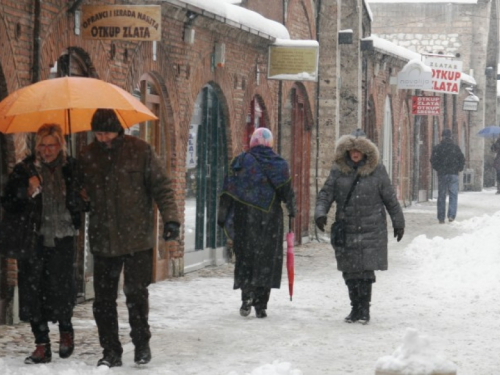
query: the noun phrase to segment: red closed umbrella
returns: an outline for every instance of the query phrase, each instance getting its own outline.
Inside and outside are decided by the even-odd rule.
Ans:
[[[289,217],[289,231],[286,236],[287,248],[287,256],[286,261],[288,277],[290,301],[292,301],[293,294],[294,274],[294,234],[292,231],[292,219],[293,218]]]

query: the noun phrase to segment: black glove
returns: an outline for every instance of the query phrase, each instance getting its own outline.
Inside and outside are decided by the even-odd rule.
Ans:
[[[168,222],[164,224],[164,228],[163,237],[165,241],[173,240],[179,237],[179,234],[180,224],[175,222]]]
[[[326,223],[327,223],[327,217],[325,216],[321,216],[316,219],[316,224],[319,229],[323,232],[324,232]]]
[[[394,238],[397,238],[397,242],[399,242],[402,238],[404,234],[404,228],[394,228]]]

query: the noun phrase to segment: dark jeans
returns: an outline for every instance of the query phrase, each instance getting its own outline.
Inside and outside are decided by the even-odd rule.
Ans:
[[[94,257],[94,279],[95,299],[93,305],[93,312],[98,330],[100,343],[105,355],[110,352],[121,355],[123,350],[119,340],[117,307],[118,287],[120,276],[123,268],[124,278],[124,292],[129,315],[129,322],[131,329],[130,335],[133,343],[137,348],[149,343],[151,335],[148,319],[149,308],[148,295],[148,289],[152,276],[152,249],[116,257]]]
[[[21,320],[30,321],[36,344],[49,342],[49,334],[48,321],[59,322],[59,329],[63,332],[72,332],[71,322],[75,300],[74,243],[74,237],[66,237],[61,239],[55,239],[55,248],[49,248],[38,245],[33,256],[27,259],[18,260],[18,270],[20,313]]]

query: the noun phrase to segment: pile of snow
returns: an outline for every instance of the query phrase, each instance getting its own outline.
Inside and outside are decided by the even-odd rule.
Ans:
[[[419,336],[418,331],[412,328],[408,328],[405,335],[403,345],[396,349],[393,355],[379,358],[376,364],[376,370],[378,374],[382,371],[389,373],[395,373],[405,375],[426,375],[439,374],[448,375],[456,374],[457,368],[453,363],[445,359],[432,349],[428,338],[424,336]]]
[[[500,221],[500,211],[492,215],[483,215],[461,222],[450,223],[461,231],[462,235],[447,239],[437,236],[433,238],[429,238],[424,234],[417,236],[405,250],[406,257],[421,265],[415,272],[414,277],[418,278],[420,283],[425,283],[433,293],[435,297],[439,299],[439,294],[447,295],[455,293],[465,299],[475,298],[477,291],[481,290],[484,297],[492,293],[496,294],[500,279],[498,268],[500,261],[500,251],[491,251],[497,248],[500,241],[500,232],[498,228]],[[431,288],[431,285],[439,285],[439,288]]]
[[[287,362],[280,362],[278,359],[271,364],[267,364],[259,367],[252,371],[250,374],[246,373],[245,375],[303,375],[302,371],[297,369],[293,369],[291,363]],[[236,372],[232,371],[227,375],[240,375]]]

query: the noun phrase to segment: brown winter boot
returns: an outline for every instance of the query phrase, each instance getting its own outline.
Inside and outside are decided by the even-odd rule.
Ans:
[[[51,346],[50,342],[45,344],[37,344],[35,350],[30,356],[25,359],[25,364],[34,364],[47,363],[51,362],[52,353],[51,352]]]
[[[74,333],[72,332],[62,332],[60,333],[60,337],[59,356],[62,358],[67,358],[71,356],[74,350]]]

